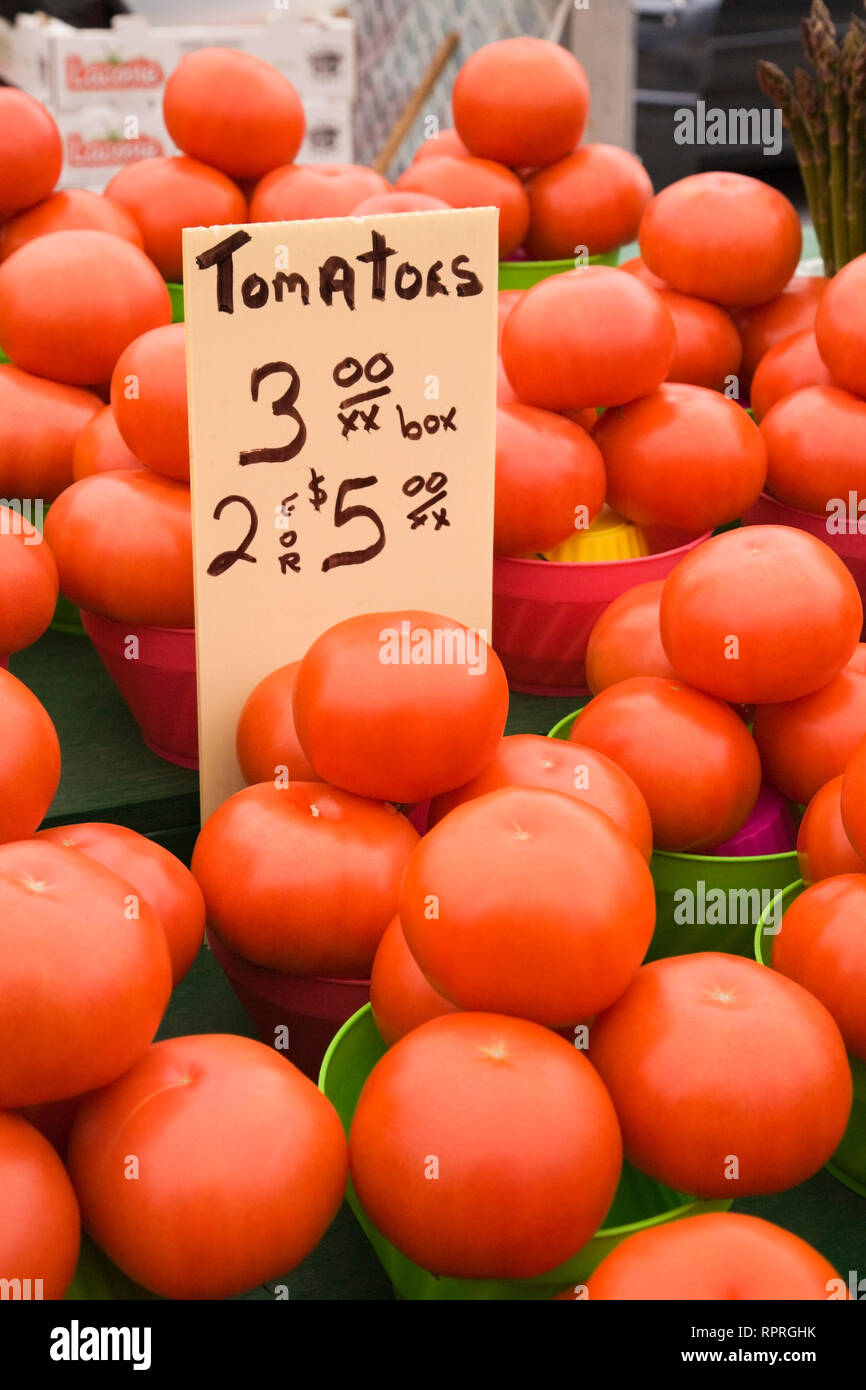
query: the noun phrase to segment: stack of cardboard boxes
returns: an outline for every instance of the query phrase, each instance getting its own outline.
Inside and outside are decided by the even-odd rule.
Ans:
[[[183,56],[199,48],[219,46],[244,50],[269,62],[292,80],[305,106],[308,130],[297,161],[308,163],[346,163],[353,158],[352,113],[356,82],[355,28],[352,19],[329,17],[299,19],[275,11],[256,24],[154,27],[139,16],[117,17],[109,30],[77,29],[42,15],[19,14],[12,25],[0,21],[0,74],[42,101],[53,113],[64,141],[65,163],[59,186],[100,190],[119,169],[139,158],[177,153],[162,117],[162,94],[168,76]]]

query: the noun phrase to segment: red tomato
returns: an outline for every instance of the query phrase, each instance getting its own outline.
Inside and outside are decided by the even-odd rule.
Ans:
[[[594,697],[577,718],[569,739],[607,755],[631,777],[647,801],[652,819],[655,845],[658,849],[698,853],[729,840],[742,826],[753,809],[760,788],[761,770],[756,746],[744,722],[722,702],[677,681],[653,677],[635,677],[618,682]]]
[[[719,391],[732,384],[741,363],[742,345],[737,330],[729,314],[719,306],[672,290],[662,289],[658,293],[673,317],[676,335],[676,352],[667,380],[675,382],[682,382]]]
[[[144,331],[171,322],[171,300],[157,269],[141,250],[107,231],[59,231],[40,237],[23,247],[0,266],[0,344],[15,365],[34,374],[75,385],[107,383],[123,349]]]
[[[45,1137],[61,1158],[65,1161],[69,1137],[77,1109],[82,1097],[76,1096],[59,1101],[43,1103],[20,1108],[18,1112]]]
[[[861,873],[866,874],[866,859],[861,858],[851,843],[843,825],[841,811],[841,795],[843,779],[841,775],[830,780],[815,793],[808,805],[799,829],[797,844],[798,861],[802,879],[808,884],[842,874]]]
[[[118,359],[111,379],[111,405],[119,431],[135,457],[154,471],[179,481],[190,481],[186,365],[185,324],[179,323],[152,330],[131,343]]]
[[[532,787],[506,786],[457,806],[425,836],[409,860],[399,893],[399,914],[407,944],[433,987],[466,1010],[491,1009],[555,1027],[583,1021],[618,998],[640,965],[652,935],[655,913],[652,882],[645,858],[628,835],[603,812],[564,793]]]
[[[224,174],[195,159],[179,156],[138,160],[128,165],[112,178],[104,194],[127,211],[140,229],[145,250],[166,281],[181,282],[183,277],[182,228],[191,226],[242,223],[247,220],[247,202],[239,188]]]
[[[236,739],[238,761],[246,784],[272,781],[287,772],[292,781],[313,782],[321,780],[304,753],[295,730],[292,703],[294,686],[300,662],[292,662],[271,672],[258,683],[247,698],[239,716]]]
[[[37,499],[52,502],[73,480],[73,451],[82,430],[103,408],[97,395],[79,388],[48,381],[7,364],[0,364],[0,484],[6,498]]]
[[[412,163],[398,178],[395,185],[398,190],[429,194],[441,198],[452,207],[459,208],[494,206],[499,208],[499,257],[504,260],[523,243],[529,224],[529,200],[520,179],[502,164],[488,159],[443,156]]]
[[[497,409],[494,534],[495,555],[518,555],[550,549],[573,535],[575,528],[586,529],[598,514],[605,500],[605,468],[599,449],[582,427],[556,414],[518,403],[502,405]]]
[[[125,1075],[81,1104],[70,1141],[69,1170],[80,1202],[84,1224],[101,1249],[133,1280],[163,1297],[175,1299],[220,1299],[249,1290],[292,1269],[316,1247],[342,1202],[347,1173],[346,1141],[336,1112],[321,1092],[291,1064],[260,1042],[227,1034],[171,1038],[150,1048]],[[129,1181],[129,1154],[137,1159],[136,1181]]]
[[[849,1052],[862,1061],[866,1061],[866,934],[862,928],[866,911],[866,872],[854,872],[828,878],[810,887],[790,904],[772,944],[772,968],[801,985],[823,1004],[837,1023]]]
[[[814,328],[819,303],[829,282],[826,277],[794,275],[779,294],[756,307],[735,309],[732,314],[743,344],[743,358],[740,375],[742,388],[748,393],[757,366],[772,348],[799,332]]]
[[[860,642],[855,648],[853,653],[847,664],[853,670],[866,674],[866,643]]]
[[[116,1079],[142,1054],[157,1030],[171,990],[171,971],[165,933],[155,912],[146,902],[136,900],[130,884],[104,867],[58,845],[34,841],[0,845],[0,988],[4,997],[19,1000],[15,1010],[0,1014],[0,1047],[4,1060],[0,1083],[0,1106],[14,1107],[67,1098]]]
[[[52,620],[58,596],[58,578],[56,564],[40,533],[23,515],[0,505],[0,654],[5,656],[30,646],[41,636]]]
[[[502,357],[507,375],[519,397],[530,404],[561,412],[591,406],[619,405],[655,390],[666,377],[674,358],[676,343],[673,319],[657,295],[635,279],[607,266],[588,266],[543,280],[526,292],[507,318],[502,341]]]
[[[866,395],[866,367],[863,362],[866,351],[866,338],[863,327],[864,306],[866,302],[866,256],[861,255],[839,270],[827,286],[826,294],[822,296],[815,320],[815,333],[820,354],[838,384],[860,395]]]
[[[442,199],[421,193],[397,192],[378,193],[365,198],[352,210],[352,216],[368,216],[373,214],[410,212],[449,209],[450,205]]]
[[[0,1212],[0,1277],[4,1282],[4,1298],[62,1300],[72,1281],[78,1261],[80,1238],[79,1210],[73,1187],[54,1148],[36,1129],[18,1114],[0,1112],[0,1189],[4,1194]],[[5,1280],[11,1283],[7,1295]]]
[[[833,379],[818,351],[814,330],[810,328],[784,338],[762,356],[751,382],[750,403],[756,419],[761,422],[773,406],[784,397],[805,387],[833,387]]]
[[[218,47],[200,49],[185,55],[168,77],[163,96],[164,120],[174,143],[188,155],[234,178],[255,179],[294,159],[303,141],[306,126],[303,104],[292,83],[273,66],[249,53]]]
[[[33,834],[45,815],[57,790],[60,777],[60,746],[53,723],[39,700],[24,684],[5,670],[0,669],[0,727],[14,731],[14,736],[3,739],[0,745],[0,846],[6,842],[23,839]]]
[[[586,682],[593,694],[635,676],[653,676],[676,680],[676,674],[662,647],[659,626],[659,607],[664,581],[658,580],[638,585],[619,595],[598,618],[590,634],[585,660]]]
[[[801,530],[780,526],[746,526],[709,539],[682,560],[667,579],[660,606],[660,630],[665,651],[680,676],[702,690],[736,703],[772,703],[796,699],[825,685],[847,662],[859,640],[863,619],[859,593],[849,571],[828,546]]]
[[[419,838],[410,823],[390,805],[377,803],[319,783],[295,783],[278,787],[269,782],[250,786],[232,796],[206,821],[195,847],[191,868],[204,894],[209,923],[231,949],[256,964],[299,975],[367,979],[380,938],[396,910],[398,888],[404,867]]]
[[[866,402],[833,385],[806,387],[782,398],[768,412],[760,426],[768,454],[768,490],[790,506],[817,514],[827,514],[836,498],[847,511],[849,490],[861,497],[866,491]]]
[[[652,826],[646,802],[630,777],[604,755],[571,742],[529,734],[504,736],[495,757],[478,776],[464,786],[435,798],[431,802],[428,824],[432,827],[458,805],[504,787],[536,787],[562,792],[605,813],[620,827],[648,861],[652,851]]]
[[[399,918],[395,916],[381,939],[373,962],[370,981],[370,1003],[377,1028],[384,1041],[390,1046],[413,1029],[435,1017],[455,1012],[458,1007],[436,992],[426,979],[408,948]]]
[[[456,131],[451,128],[444,128],[425,138],[412,157],[412,162],[443,155],[458,157],[470,157],[471,153]]]
[[[60,175],[63,163],[63,145],[58,128],[51,114],[42,103],[23,91],[4,86],[0,88],[0,218],[5,218],[44,199],[50,194]]]
[[[642,257],[638,256],[620,262],[618,268],[634,276],[647,286],[657,291],[670,290],[668,283],[660,277],[652,273],[646,265]]]
[[[852,1101],[851,1072],[840,1031],[825,1007],[802,987],[749,959],[707,952],[658,960],[641,968],[625,994],[591,1026],[588,1055],[611,1094],[622,1128],[625,1155],[640,1171],[680,1192],[707,1198],[730,1198],[782,1191],[810,1177],[829,1159],[847,1127]]]
[[[523,296],[524,290],[499,290],[497,304],[497,348],[501,353],[502,339],[505,323],[511,311]]]
[[[250,201],[249,218],[254,222],[285,221],[348,216],[364,198],[391,192],[391,186],[381,174],[360,165],[313,165],[297,166],[288,164],[271,171],[257,184]]]
[[[178,858],[154,841],[124,826],[101,822],[63,825],[41,831],[37,837],[76,850],[112,871],[142,893],[143,899],[156,913],[165,931],[171,961],[173,985],[182,979],[196,958],[204,937],[205,911],[201,890],[190,872]]]
[[[663,188],[648,205],[641,222],[639,234],[640,253],[650,270],[677,290],[724,305],[739,306],[762,305],[780,294],[794,273],[801,254],[802,234],[798,215],[792,203],[772,186],[739,173],[715,171],[691,175]]]
[[[627,151],[613,145],[589,143],[535,173],[527,183],[530,206],[530,229],[526,244],[530,258],[538,260],[572,259],[582,247],[589,256],[604,253],[634,239],[645,207],[653,195],[652,182],[639,160]]]
[[[616,1115],[603,1085],[580,1052],[550,1031],[523,1020],[486,1013],[456,1014],[424,1023],[394,1045],[376,1065],[365,1084],[354,1115],[349,1140],[351,1177],[364,1210],[378,1230],[409,1258],[435,1274],[468,1278],[527,1278],[554,1268],[578,1251],[602,1224],[619,1181],[622,1151]]]
[[[77,436],[72,458],[72,480],[78,481],[95,473],[134,469],[140,469],[140,462],[129,449],[119,431],[110,405],[105,405],[96,412]]]
[[[845,1289],[833,1266],[809,1244],[792,1233],[765,1220],[737,1212],[711,1212],[635,1232],[614,1248],[589,1277],[586,1296],[592,1301],[629,1300],[707,1301],[826,1300],[834,1280]],[[559,1297],[573,1297],[571,1291]]]
[[[133,624],[179,628],[193,628],[194,612],[190,496],[189,487],[146,469],[109,472],[87,477],[66,489],[45,518],[45,535],[58,566],[61,592],[78,607]]]
[[[0,260],[4,260],[15,251],[35,238],[58,230],[101,230],[115,235],[139,247],[143,246],[141,234],[135,222],[126,210],[99,194],[83,189],[70,189],[52,194],[42,202],[19,213],[0,228]]]
[[[408,804],[461,785],[478,774],[494,755],[504,730],[508,704],[507,680],[498,657],[479,634],[442,615],[409,610],[356,616],[332,626],[312,644],[298,671],[293,698],[295,726],[303,750],[322,779],[363,796]]]
[[[759,430],[738,403],[701,386],[667,382],[650,394],[603,414],[592,434],[603,456],[608,482],[607,501],[619,514],[642,526],[671,526],[697,535],[735,519],[759,498],[766,478],[766,450]]]
[[[841,812],[844,828],[853,846],[862,857],[866,858],[866,738],[860,742],[845,768],[841,793]]]
[[[523,36],[490,42],[474,52],[461,66],[452,90],[452,105],[456,130],[474,155],[517,168],[547,165],[571,152],[582,136],[589,108],[589,86],[584,70],[572,53],[558,44],[539,38]]]
[[[759,706],[754,713],[754,734],[765,776],[783,795],[800,804],[806,804],[827,781],[841,774],[859,742],[866,734],[866,675],[846,667],[819,690],[790,702]]]
[[[520,404],[519,400],[505,372],[501,356],[497,356],[497,379],[496,398],[497,406]]]

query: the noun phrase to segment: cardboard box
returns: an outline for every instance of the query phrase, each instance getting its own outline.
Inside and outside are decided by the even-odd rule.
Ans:
[[[169,30],[156,30],[136,16],[116,18],[110,30],[80,29],[52,35],[50,42],[50,83],[52,104],[60,111],[83,110],[106,102],[140,102],[144,99],[160,101],[167,77],[179,60],[178,45]]]
[[[339,164],[352,163],[354,158],[353,121],[353,106],[349,100],[331,100],[319,98],[308,98],[304,101],[307,124],[305,139],[296,159],[296,163],[332,163]]]
[[[253,47],[249,50],[284,73],[294,85],[304,100],[312,96],[349,99],[355,98],[357,88],[356,27],[350,18],[327,18],[298,22],[273,13],[267,19]]]
[[[51,103],[53,99],[51,76],[51,40],[57,36],[73,35],[76,31],[70,26],[59,20],[40,14],[28,14],[18,13],[14,25],[9,26],[10,51],[7,70],[3,71],[8,80],[45,104]]]
[[[165,127],[160,103],[143,104],[124,110],[108,102],[69,112],[54,111],[63,142],[64,163],[58,188],[85,188],[100,192],[114,175],[138,159],[178,154]]]

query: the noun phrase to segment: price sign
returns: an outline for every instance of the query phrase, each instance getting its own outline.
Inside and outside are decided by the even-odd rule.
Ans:
[[[322,630],[358,613],[413,608],[443,613],[489,635],[491,615],[492,541],[495,429],[498,212],[492,208],[193,229],[183,232],[194,551],[202,815],[206,816],[243,784],[235,753],[235,729],[243,702],[259,680],[278,666],[300,658]]]

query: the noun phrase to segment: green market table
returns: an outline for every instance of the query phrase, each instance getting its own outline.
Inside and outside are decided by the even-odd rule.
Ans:
[[[11,670],[39,696],[56,724],[64,763],[61,784],[45,824],[92,820],[115,820],[152,837],[188,861],[199,825],[197,774],[164,762],[146,748],[121,698],[87,639],[49,631],[35,646],[12,658]],[[736,1201],[733,1208],[772,1220],[814,1244],[847,1280],[849,1270],[866,1270],[866,1203],[823,1171],[807,1182],[781,1195]],[[292,1273],[272,1283],[287,1286],[290,1300],[377,1300],[393,1298],[391,1287],[350,1209],[344,1204],[333,1225],[312,1255]],[[188,975],[176,988],[159,1033],[160,1039],[193,1033],[228,1032],[254,1037],[255,1033],[210,950],[203,948]],[[507,731],[545,733],[581,702],[571,698],[551,698],[513,694]],[[272,1284],[249,1292],[245,1299],[273,1299]]]

